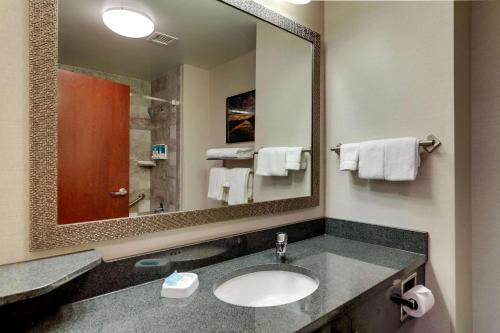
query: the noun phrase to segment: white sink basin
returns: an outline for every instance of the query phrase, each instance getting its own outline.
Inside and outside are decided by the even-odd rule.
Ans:
[[[294,302],[306,297],[314,292],[318,287],[319,283],[310,271],[299,267],[288,265],[265,265],[246,268],[228,275],[221,284],[214,289],[214,293],[216,297],[225,302],[235,305],[251,307],[265,307],[282,305]]]

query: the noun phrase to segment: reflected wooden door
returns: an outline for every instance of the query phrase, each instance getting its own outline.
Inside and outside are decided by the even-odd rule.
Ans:
[[[121,187],[129,191],[129,129],[130,107],[130,87],[107,80],[62,70],[58,70],[58,100],[57,104],[58,124],[58,224],[64,224],[122,217],[128,216],[129,195],[112,196],[110,192],[117,192]]]

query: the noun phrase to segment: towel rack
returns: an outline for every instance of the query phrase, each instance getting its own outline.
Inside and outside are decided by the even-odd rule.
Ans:
[[[441,141],[436,137],[432,134],[431,134],[426,137],[426,139],[422,140],[419,141],[419,146],[423,148],[427,153],[431,153],[435,150],[441,145]],[[337,153],[338,154],[340,154],[340,148],[342,144],[338,143],[335,147],[331,147],[330,150]]]
[[[220,157],[208,158],[207,156],[206,160],[220,160],[224,161],[229,160],[238,160],[242,161],[247,160],[253,160],[253,157]]]
[[[206,158],[206,160],[251,160],[254,158],[250,157],[220,157],[216,158]],[[310,148],[304,148],[303,147],[302,152],[312,152],[312,149]],[[254,153],[253,151],[253,155],[257,155],[259,151],[255,151]]]
[[[310,148],[302,148],[302,152],[312,152],[312,149]],[[254,155],[257,155],[258,153],[258,151],[256,151],[255,150]]]

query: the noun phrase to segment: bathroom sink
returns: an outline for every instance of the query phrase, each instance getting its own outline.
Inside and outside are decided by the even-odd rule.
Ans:
[[[265,307],[282,305],[294,302],[304,298],[313,293],[318,288],[319,283],[312,272],[306,269],[296,266],[281,264],[270,264],[250,267],[231,273],[224,277],[214,289],[214,293],[216,297],[225,302],[235,305],[251,307]]]

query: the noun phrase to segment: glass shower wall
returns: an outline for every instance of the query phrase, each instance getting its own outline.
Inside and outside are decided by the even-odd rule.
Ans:
[[[180,67],[176,67],[171,69],[161,77],[151,82],[151,97],[162,99],[167,102],[153,100],[149,112],[151,119],[151,144],[166,144],[168,153],[166,160],[156,160],[156,166],[152,169],[151,176],[151,206],[152,210],[159,210],[163,208],[165,212],[178,211],[180,207],[179,201],[180,195],[180,110],[181,106],[177,104],[180,99]]]

